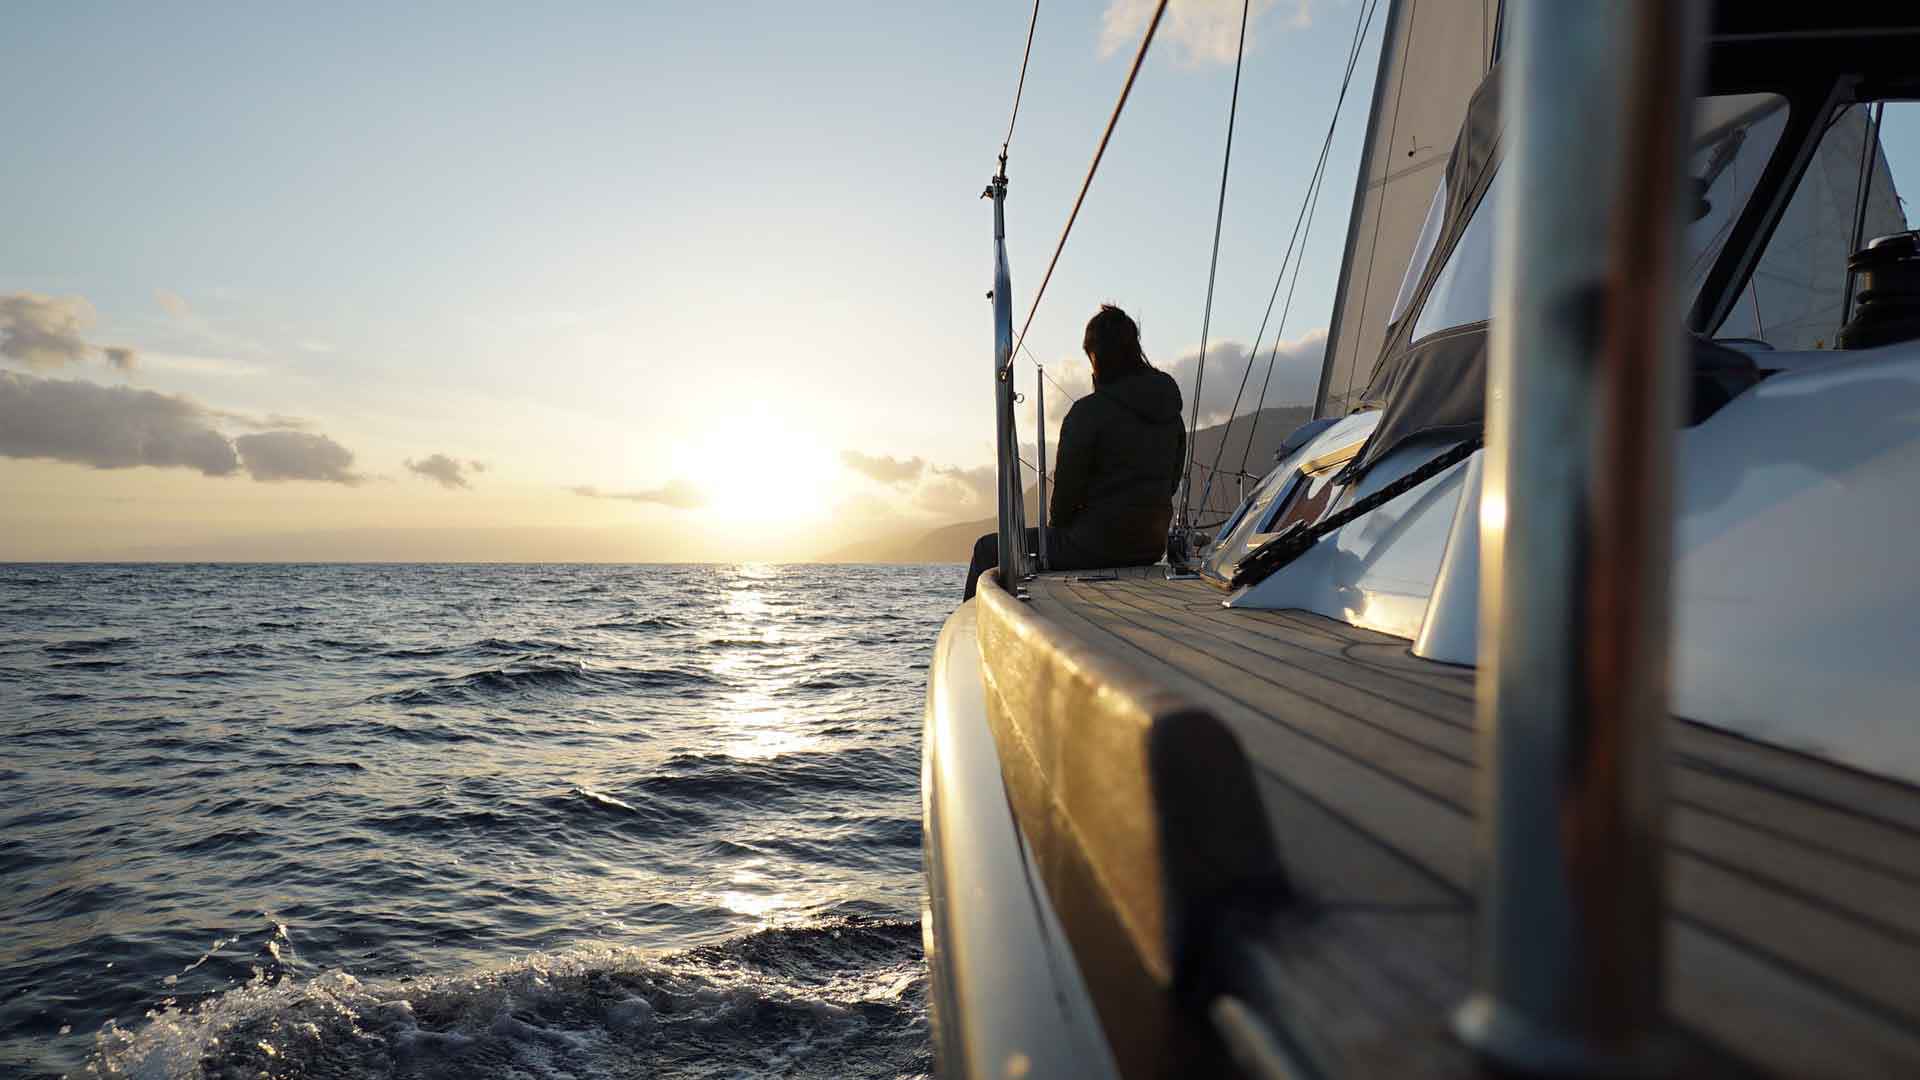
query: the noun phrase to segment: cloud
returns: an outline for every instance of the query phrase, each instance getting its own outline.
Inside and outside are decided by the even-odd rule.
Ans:
[[[1231,0],[1178,0],[1170,6],[1156,34],[1156,43],[1163,48],[1169,42],[1178,47],[1182,59],[1191,65],[1234,63],[1239,36],[1242,5]],[[1111,0],[1103,13],[1099,51],[1102,56],[1133,52],[1144,33],[1156,4],[1153,0]],[[1276,0],[1254,0],[1248,18],[1246,49],[1250,54],[1254,50],[1258,25],[1263,14],[1274,7]],[[1303,28],[1311,24],[1309,0],[1291,0],[1292,14],[1286,21],[1287,28]]]
[[[920,508],[942,512],[972,513],[976,509],[995,506],[996,502],[997,469],[991,465],[971,468],[934,466],[929,468],[927,477],[914,493],[913,503]]]
[[[48,460],[105,469],[142,467],[189,468],[211,477],[232,476],[243,470],[257,481],[310,480],[355,485],[365,478],[351,471],[354,455],[329,437],[305,431],[271,428],[230,438],[215,425],[260,426],[276,423],[303,424],[291,418],[272,416],[263,419],[209,408],[189,398],[124,386],[105,386],[87,381],[49,379],[0,370],[0,457]]]
[[[228,426],[259,432],[279,430],[303,431],[312,429],[312,423],[302,418],[274,413],[261,416],[227,410],[204,408],[205,413],[211,418]]]
[[[365,477],[352,471],[354,455],[342,445],[325,435],[305,431],[274,430],[235,437],[233,444],[250,476],[255,480],[264,482],[301,481],[320,481],[354,486],[364,482]]]
[[[484,472],[484,466],[476,460],[464,463],[441,453],[437,453],[420,461],[408,459],[404,463],[407,469],[448,489],[470,488],[467,471]]]
[[[892,491],[893,495],[883,500],[893,513],[905,506],[936,515],[955,517],[971,517],[991,509],[995,503],[996,469],[991,466],[967,467],[938,465],[918,456],[903,459],[885,455],[871,455],[853,450],[843,450],[840,458],[846,468]]]
[[[851,470],[877,482],[889,486],[906,485],[918,480],[926,470],[926,462],[918,456],[902,460],[890,456],[867,455],[855,450],[844,450],[841,455],[842,463]]]
[[[695,509],[706,505],[708,500],[706,494],[682,479],[676,478],[660,488],[628,492],[604,492],[590,485],[580,485],[569,488],[574,494],[586,497],[663,505],[678,509]]]
[[[155,371],[169,371],[193,375],[219,377],[242,377],[262,374],[266,369],[257,364],[221,357],[159,352],[146,352],[141,355],[142,367]]]
[[[1272,375],[1266,386],[1265,407],[1312,403],[1316,397],[1327,332],[1320,328],[1279,343],[1277,353],[1271,344],[1262,347],[1253,365],[1238,406],[1240,414],[1250,414],[1261,401],[1261,388],[1272,356]],[[1227,420],[1235,398],[1248,367],[1247,347],[1243,342],[1226,341],[1209,344],[1199,423],[1202,428]],[[1175,378],[1182,389],[1184,408],[1191,414],[1193,389],[1199,368],[1197,347],[1169,363],[1156,364]],[[1092,392],[1091,368],[1084,362],[1049,365],[1049,371],[1070,394],[1080,397]],[[1058,391],[1049,386],[1048,425],[1055,431],[1071,403],[1059,400]]]
[[[0,354],[22,362],[32,369],[50,369],[85,360],[95,349],[83,339],[83,331],[95,321],[95,309],[82,297],[51,297],[29,292],[16,292],[0,296]]]
[[[108,387],[77,380],[52,380],[0,371],[0,456],[50,460],[110,469],[144,466],[192,468],[208,476],[227,476],[240,469],[240,459],[231,441],[210,425],[211,415],[191,399],[125,387]]]
[[[130,347],[96,345],[85,340],[85,332],[97,319],[92,304],[80,296],[54,297],[24,291],[0,295],[0,354],[20,362],[32,369],[45,370],[83,362],[97,354],[116,370],[130,373],[137,364],[137,352]]]
[[[162,288],[155,290],[154,295],[156,300],[168,314],[178,319],[186,320],[192,317],[191,307],[181,295],[173,291]]]

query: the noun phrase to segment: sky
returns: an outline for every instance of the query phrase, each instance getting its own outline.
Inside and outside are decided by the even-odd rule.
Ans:
[[[991,205],[979,198],[1005,131],[1030,7],[1020,0],[959,5],[556,5],[533,17],[523,5],[36,5],[13,16],[0,47],[1,134],[11,166],[0,175],[0,318],[9,326],[0,443],[0,558],[218,557],[303,533],[355,559],[436,533],[468,556],[541,557],[542,537],[598,535],[593,557],[794,557],[886,524],[985,516],[991,449]],[[1197,347],[1239,4],[1182,3],[1168,18],[1028,341],[1065,384],[1086,387],[1079,328],[1101,300],[1119,302],[1141,318],[1149,353],[1164,364]],[[1244,343],[1256,325],[1329,116],[1358,3],[1281,0],[1254,4],[1212,337]],[[1010,165],[1009,236],[1016,304],[1024,313],[1132,56],[1146,3],[1043,5]],[[1368,46],[1287,336],[1301,341],[1277,381],[1295,401],[1312,393],[1375,54]]]
[[[991,513],[991,210],[980,198],[1004,135],[1030,9],[1026,0],[966,4],[551,5],[437,4],[232,5],[42,4],[14,13],[0,45],[1,141],[0,204],[0,559],[171,558],[798,559],[873,533]],[[1135,91],[1027,342],[1069,390],[1088,387],[1079,329],[1101,301],[1118,302],[1140,319],[1148,354],[1192,389],[1240,5],[1177,0]],[[1206,416],[1218,416],[1261,316],[1332,109],[1360,0],[1259,0],[1249,32],[1212,323]],[[1009,165],[1008,232],[1016,311],[1024,317],[1143,28],[1149,0],[1042,5]],[[1341,118],[1269,404],[1310,400],[1338,268],[1380,32],[1375,20]]]

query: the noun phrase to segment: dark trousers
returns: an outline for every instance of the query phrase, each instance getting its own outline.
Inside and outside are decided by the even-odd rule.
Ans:
[[[1108,564],[1090,559],[1073,544],[1062,530],[1048,528],[1049,568],[1055,570],[1086,569]],[[978,579],[986,570],[1000,565],[998,533],[990,533],[980,537],[974,547],[962,601],[971,599],[976,595]],[[1031,527],[1026,530],[1025,542],[1027,551],[1038,552],[1038,528]]]

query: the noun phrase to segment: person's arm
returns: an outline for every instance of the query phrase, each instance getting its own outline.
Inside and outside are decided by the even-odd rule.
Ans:
[[[1170,492],[1170,497],[1177,495],[1186,472],[1187,451],[1186,442],[1186,431],[1184,425],[1178,429],[1176,441],[1177,452],[1175,456],[1175,465]]]
[[[1051,493],[1049,527],[1068,528],[1084,508],[1088,489],[1092,464],[1092,449],[1084,411],[1076,404],[1068,413],[1061,427],[1053,477],[1054,485]]]

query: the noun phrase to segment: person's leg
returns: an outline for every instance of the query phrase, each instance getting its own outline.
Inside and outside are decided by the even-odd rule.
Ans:
[[[1066,571],[1094,568],[1105,565],[1102,561],[1089,555],[1076,544],[1066,531],[1049,527],[1048,532],[1049,570]]]
[[[980,537],[974,547],[963,597],[963,602],[973,599],[977,590],[978,579],[985,570],[997,566],[999,562],[997,534],[990,533]]]
[[[962,602],[972,599],[976,595],[978,579],[985,570],[999,566],[999,556],[998,533],[984,535],[977,540],[973,552]],[[1038,528],[1028,527],[1025,536],[1026,550],[1030,553],[1038,551]],[[1050,543],[1055,531],[1049,529]]]

